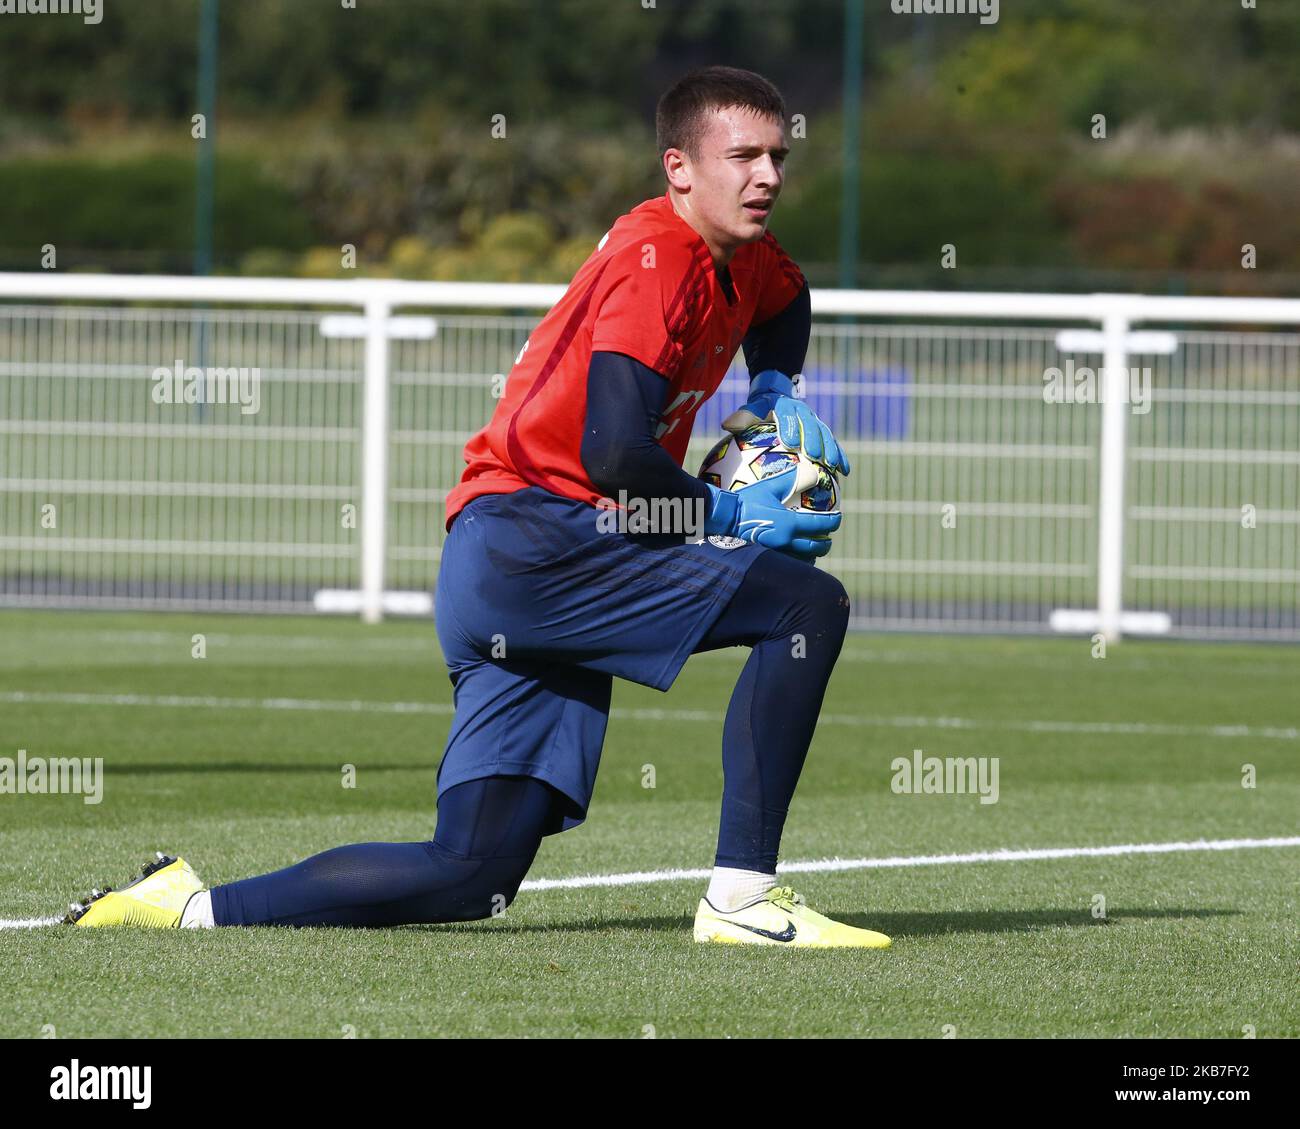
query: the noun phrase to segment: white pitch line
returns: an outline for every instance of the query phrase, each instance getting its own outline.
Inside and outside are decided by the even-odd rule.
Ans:
[[[258,651],[276,648],[317,650],[330,647],[384,651],[410,652],[425,656],[441,670],[440,651],[431,628],[423,635],[408,637],[352,635],[290,635],[209,633],[206,637],[209,647],[255,647]],[[67,629],[42,630],[41,642],[57,639],[75,640],[79,644],[94,640],[121,644],[148,646],[166,653],[189,655],[190,629],[178,632],[111,630],[82,631]],[[914,665],[953,665],[953,655],[947,652],[909,649],[891,645],[884,651],[863,643],[863,637],[850,635],[838,659],[839,664]],[[1024,652],[982,654],[979,663],[1078,671],[1080,659]],[[1295,676],[1296,666],[1233,660],[1232,673]],[[692,655],[692,662],[738,662],[742,656],[738,647]],[[1149,670],[1169,672],[1169,663],[1140,659],[1124,654],[1124,671]],[[30,648],[29,642],[14,636],[0,639],[0,654],[7,649]],[[1217,654],[1205,661],[1218,663]]]
[[[954,854],[876,858],[808,860],[777,864],[778,873],[814,873],[866,869],[884,869],[981,863],[994,863],[1204,851],[1222,851],[1300,846],[1300,836],[1256,839],[1205,840],[1089,847],[1000,850]],[[685,880],[703,880],[713,872],[708,868],[635,872],[554,879],[525,880],[520,891],[633,886]],[[0,929],[34,928],[59,923],[60,917],[0,920]]]
[[[1258,839],[1206,840],[1090,847],[1001,850],[955,854],[901,857],[815,860],[777,864],[778,873],[814,873],[866,869],[884,869],[994,862],[1011,862],[1202,851],[1219,851],[1300,846],[1300,836]],[[668,870],[524,881],[520,890],[538,890],[639,885],[689,879],[696,880],[710,877],[712,869]]]
[[[414,651],[428,654],[430,658],[437,657],[436,639],[352,636],[229,634],[207,633],[206,640],[209,647],[246,646],[261,650],[276,647],[317,650],[334,645],[348,650],[363,649]],[[43,644],[54,638],[73,640],[80,645],[90,641],[104,641],[127,645],[151,646],[170,650],[188,657],[192,644],[189,629],[170,633],[155,631],[78,631],[66,630],[42,631],[39,637]]]
[[[209,647],[256,647],[259,651],[274,648],[318,650],[329,647],[344,647],[349,650],[404,651],[425,655],[433,663],[441,657],[431,628],[426,635],[409,637],[350,635],[330,635],[206,634]],[[41,631],[42,642],[55,638],[75,640],[79,644],[92,640],[153,647],[161,651],[175,653],[179,642],[181,655],[189,656],[190,630],[178,632],[110,630],[84,631],[62,629]],[[858,645],[861,641],[851,634],[839,656],[839,664],[914,665],[953,665],[952,653],[891,647],[886,651]],[[1049,656],[1037,652],[1021,653],[981,655],[979,663],[1077,671],[1080,659]],[[1295,676],[1296,666],[1234,660],[1233,674],[1266,674]],[[738,662],[741,657],[739,647],[699,653],[692,656],[693,662]],[[1168,672],[1169,664],[1124,656],[1124,671],[1147,670]],[[0,639],[0,650],[30,647],[28,642],[15,637]],[[1217,656],[1206,661],[1219,662]]]
[[[185,695],[104,694],[32,691],[0,692],[0,702],[16,704],[45,704],[155,708],[187,708],[242,709],[276,711],[389,713],[396,714],[450,714],[454,712],[452,704],[418,702],[350,700],[324,700],[281,698],[237,698]]]
[[[1300,738],[1300,729],[1293,727],[1250,726],[1238,725],[1196,726],[1139,722],[1089,722],[1038,720],[987,721],[982,719],[933,717],[858,717],[854,715],[821,715],[819,723],[855,725],[870,724],[902,728],[990,729],[1007,731],[1111,734],[1157,736],[1197,736],[1221,738],[1251,738],[1295,741]]]
[[[1061,733],[1261,739],[1291,741],[1300,740],[1300,728],[1238,725],[1199,726],[1138,722],[1090,722],[1039,720],[995,721],[957,717],[884,716],[843,714],[822,714],[818,724],[863,728],[950,729]],[[283,698],[236,698],[184,695],[103,694],[35,691],[0,692],[0,703],[135,707],[142,708],[196,708],[323,712],[448,715],[454,712],[450,703],[354,700],[326,700]],[[720,711],[675,709],[611,709],[611,718],[641,721],[673,721],[722,723],[725,715]]]

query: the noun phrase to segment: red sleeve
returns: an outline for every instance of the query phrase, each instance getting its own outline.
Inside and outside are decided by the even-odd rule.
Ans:
[[[707,280],[696,256],[691,251],[668,240],[636,240],[615,252],[602,274],[593,299],[592,350],[623,353],[671,380],[681,362],[690,319]]]
[[[758,325],[782,312],[799,293],[806,283],[801,271],[781,247],[770,232],[765,234],[759,245],[760,257],[759,268],[760,292],[752,323]]]

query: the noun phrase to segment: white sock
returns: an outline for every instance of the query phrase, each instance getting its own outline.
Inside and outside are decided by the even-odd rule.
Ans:
[[[180,928],[214,928],[215,924],[212,911],[210,891],[205,890],[191,896],[183,911],[180,923]]]
[[[758,901],[770,890],[776,886],[776,876],[748,870],[714,866],[706,897],[710,904],[722,912],[732,912]]]

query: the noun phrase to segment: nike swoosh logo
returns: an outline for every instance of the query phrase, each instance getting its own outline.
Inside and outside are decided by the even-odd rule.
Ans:
[[[796,928],[793,922],[787,919],[787,927],[779,933],[734,922],[732,924],[763,937],[779,942],[789,942],[794,940],[796,936]]]

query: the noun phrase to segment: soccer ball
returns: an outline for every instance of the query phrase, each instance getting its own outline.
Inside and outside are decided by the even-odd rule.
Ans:
[[[829,467],[808,457],[803,451],[790,448],[781,440],[776,422],[764,421],[722,439],[705,456],[698,475],[702,480],[721,489],[733,491],[796,467],[795,484],[783,503],[789,509],[831,514],[840,512],[837,477]]]

